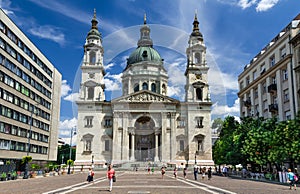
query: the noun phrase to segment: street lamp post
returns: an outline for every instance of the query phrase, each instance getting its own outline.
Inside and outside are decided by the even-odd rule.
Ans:
[[[197,150],[195,153],[195,165],[197,164],[197,160],[196,162],[197,156],[196,158]]]
[[[70,141],[70,148],[69,157],[68,170],[68,174],[70,174],[70,168],[71,164],[70,163],[72,151],[72,141],[73,133],[75,134],[76,134],[75,129],[74,128],[76,128],[74,127],[71,128]],[[74,132],[73,131],[73,129],[74,129]]]
[[[92,170],[94,167],[94,155],[92,155]]]
[[[29,156],[30,148],[30,140],[31,136],[30,138],[32,131],[32,120],[34,109],[34,105],[32,105],[32,107],[30,117],[30,123],[29,130],[28,139],[27,150],[27,154],[25,155]],[[29,166],[27,159],[25,162],[25,166],[23,179],[28,179],[28,171],[29,167],[28,164]]]

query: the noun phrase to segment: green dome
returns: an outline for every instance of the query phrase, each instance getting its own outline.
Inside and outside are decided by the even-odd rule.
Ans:
[[[127,65],[137,63],[143,61],[149,61],[158,62],[162,61],[162,60],[159,54],[154,48],[146,46],[145,47],[141,46],[142,47],[138,47],[134,52],[132,52],[127,61]]]
[[[100,39],[101,37],[101,33],[96,29],[92,29],[88,32],[87,39],[91,38]]]

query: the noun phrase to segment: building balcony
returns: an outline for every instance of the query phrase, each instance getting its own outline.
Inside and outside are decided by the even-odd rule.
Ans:
[[[247,99],[249,100],[243,101],[244,105],[245,106],[249,108],[250,106],[251,108],[251,100]]]
[[[278,110],[278,104],[270,104],[269,107],[269,112],[277,112]]]
[[[275,93],[277,90],[277,84],[272,84],[268,86],[268,93]]]

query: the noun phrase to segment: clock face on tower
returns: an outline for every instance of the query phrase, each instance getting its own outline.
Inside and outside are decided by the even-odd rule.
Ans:
[[[95,74],[93,73],[89,73],[89,78],[94,78],[95,76]]]
[[[198,74],[197,73],[196,78],[198,81],[200,79],[201,81],[202,77],[202,74]]]

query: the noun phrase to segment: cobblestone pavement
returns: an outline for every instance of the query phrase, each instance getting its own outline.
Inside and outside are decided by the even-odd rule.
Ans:
[[[151,175],[144,171],[135,172],[131,171],[121,172],[123,171],[117,171],[117,182],[114,183],[112,193],[126,194],[127,193],[142,194],[146,193],[169,194],[177,193],[182,194],[206,194],[210,193],[219,194],[232,194],[236,193],[241,194],[265,194],[269,193],[273,194],[292,193],[300,193],[299,191],[289,190],[288,185],[284,185],[261,182],[242,179],[234,179],[226,177],[213,176],[212,180],[207,180],[207,176],[204,180],[193,180],[193,174],[189,172],[187,179],[183,179],[181,171],[177,174],[180,176],[176,179],[173,177],[172,172],[167,172],[163,180],[159,171]],[[108,181],[105,176],[106,171],[96,171],[95,176],[94,183],[87,183],[86,180],[87,173],[79,173],[68,175],[26,179],[27,180],[20,179],[13,181],[4,181],[0,182],[0,194],[40,194],[69,193],[79,194],[86,193],[91,194],[98,193],[110,193],[108,190]]]

